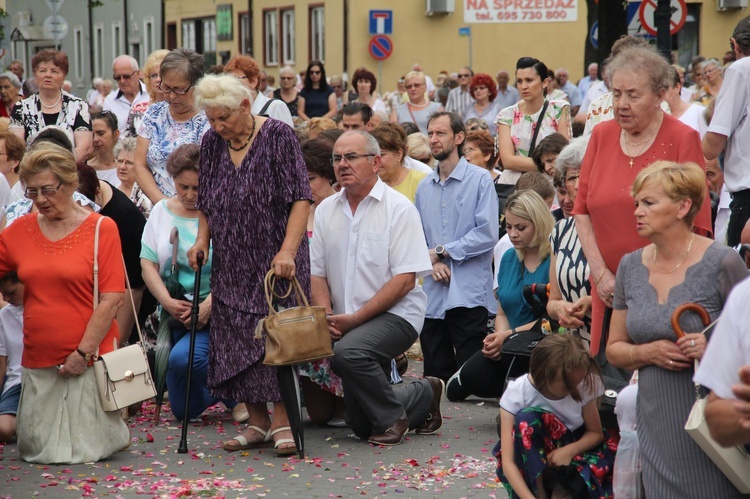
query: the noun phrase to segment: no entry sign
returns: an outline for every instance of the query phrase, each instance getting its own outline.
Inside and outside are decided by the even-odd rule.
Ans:
[[[382,61],[388,58],[393,53],[393,44],[389,37],[384,35],[377,35],[372,37],[369,43],[369,52],[372,57],[378,61]]]
[[[643,0],[640,6],[639,13],[639,18],[645,31],[651,35],[656,36],[657,32],[655,24],[654,14],[657,4],[657,0]],[[670,6],[672,14],[670,20],[670,35],[674,35],[681,30],[686,21],[687,15],[687,8],[685,0],[672,0]]]

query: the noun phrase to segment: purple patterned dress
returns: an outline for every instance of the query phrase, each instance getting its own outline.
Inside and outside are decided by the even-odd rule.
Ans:
[[[281,397],[275,368],[263,365],[264,341],[253,338],[257,323],[269,313],[264,294],[263,280],[284,240],[288,218],[292,204],[299,200],[312,200],[306,169],[299,144],[291,128],[279,121],[268,119],[260,128],[254,142],[239,167],[235,167],[231,160],[226,142],[212,128],[204,135],[201,146],[199,201],[197,207],[206,215],[213,243],[212,297],[208,383],[212,396],[251,403],[280,401]],[[310,286],[310,264],[307,238],[303,237],[295,259],[297,277],[308,297]],[[280,306],[295,306],[294,300],[281,300]]]

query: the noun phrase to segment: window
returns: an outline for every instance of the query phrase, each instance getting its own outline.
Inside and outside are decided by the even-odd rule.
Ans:
[[[217,33],[216,28],[216,21],[215,17],[202,20],[203,41],[199,52],[205,53],[210,52],[216,52],[216,46]]]
[[[103,24],[98,24],[94,26],[94,72],[95,76],[104,77],[103,66],[103,53],[104,47],[103,38],[104,40],[103,31]]]
[[[293,9],[281,10],[281,18],[282,22],[281,27],[281,50],[284,64],[289,64],[293,65],[295,62],[295,13]]]
[[[278,15],[276,10],[264,11],[264,57],[266,66],[278,66],[279,61],[278,54]]]
[[[152,16],[144,18],[143,41],[144,56],[147,57],[154,51],[155,44],[154,23],[154,18]]]
[[[325,10],[323,6],[310,7],[309,23],[310,43],[310,60],[319,60],[323,62],[325,61]]]
[[[113,60],[120,55],[124,53],[123,51],[122,26],[120,22],[112,23],[112,50],[113,48],[112,56]]]
[[[240,15],[240,26],[239,47],[240,53],[245,54],[252,55],[251,45],[252,41],[251,39],[250,18],[249,14],[245,13]]]
[[[83,41],[82,26],[76,26],[74,29],[73,39],[74,37],[74,51],[73,49],[75,73],[76,80],[81,81],[83,80]]]
[[[182,26],[182,42],[181,46],[185,48],[196,50],[196,27],[194,19],[189,21],[183,21]]]
[[[145,60],[142,58],[141,51],[141,44],[138,42],[134,42],[129,44],[129,51],[128,53],[140,63]]]

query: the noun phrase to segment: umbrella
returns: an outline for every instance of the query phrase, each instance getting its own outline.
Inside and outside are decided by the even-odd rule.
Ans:
[[[185,395],[185,408],[182,425],[181,439],[178,448],[178,453],[187,453],[187,432],[189,421],[188,417],[190,404],[190,396],[191,392],[189,388],[192,383],[192,376],[194,361],[194,354],[199,311],[200,291],[201,271],[204,258],[203,250],[197,253],[197,263],[198,267],[196,272],[193,297],[191,309],[191,323],[187,379],[187,389]]]
[[[171,329],[169,325],[170,314],[162,307],[157,334],[157,341],[155,353],[155,375],[156,403],[155,422],[158,426],[166,385],[166,374],[168,366],[169,356],[172,346]],[[177,228],[173,227],[170,234],[170,242],[173,246],[170,273],[163,281],[171,297],[176,298],[182,298],[186,293],[186,291],[179,281],[179,268],[177,262],[177,257],[179,242],[179,232]]]
[[[301,406],[300,385],[296,365],[290,365],[277,367],[277,375],[281,394],[287,413],[293,438],[298,451],[298,455],[300,459],[304,459],[304,432]],[[274,297],[273,307],[278,311],[278,305],[275,299],[278,295],[274,294],[272,288],[272,293]],[[289,292],[281,297],[286,297],[291,293],[293,286],[290,285]],[[273,288],[273,280],[271,287]]]

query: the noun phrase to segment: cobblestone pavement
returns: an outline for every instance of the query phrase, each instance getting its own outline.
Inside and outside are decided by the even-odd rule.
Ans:
[[[497,412],[496,401],[472,399],[456,404],[443,400],[444,425],[437,435],[421,436],[409,433],[403,444],[390,448],[372,446],[356,439],[347,428],[316,427],[309,423],[305,427],[306,459],[276,457],[271,448],[233,453],[222,451],[221,442],[236,434],[239,429],[221,404],[209,409],[200,422],[191,423],[188,434],[188,454],[177,454],[181,428],[168,411],[163,412],[160,425],[153,425],[154,405],[144,406],[144,412],[130,419],[132,443],[128,449],[115,454],[110,460],[94,464],[45,466],[29,464],[20,460],[16,443],[0,446],[0,498],[51,497],[134,497],[138,495],[154,497],[257,497],[344,498],[348,497],[449,498],[476,497],[507,498],[505,491],[495,479],[495,463],[491,451],[496,442],[494,419]],[[422,365],[412,359],[405,383],[421,373]]]

